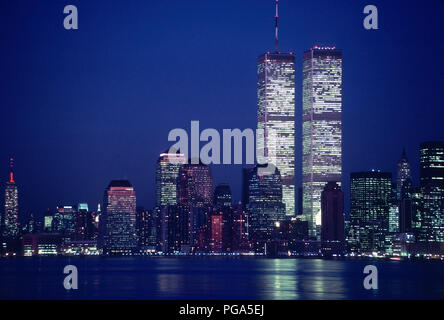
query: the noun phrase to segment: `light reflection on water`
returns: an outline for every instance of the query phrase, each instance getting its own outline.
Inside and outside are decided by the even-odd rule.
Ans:
[[[430,298],[439,299],[444,298],[443,263],[403,262],[339,261],[334,260],[306,259],[229,258],[225,257],[156,257],[98,258],[21,258],[0,260],[0,299],[234,299],[283,299],[287,300],[310,299],[414,299]],[[66,291],[63,287],[63,267],[68,264],[77,265],[79,272],[79,290]],[[378,267],[380,288],[376,290],[365,290],[362,283],[364,278],[363,269],[366,264],[373,264]]]

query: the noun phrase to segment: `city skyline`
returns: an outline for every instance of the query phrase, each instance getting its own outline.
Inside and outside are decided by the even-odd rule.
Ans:
[[[66,146],[72,145],[74,150],[76,145],[80,146],[77,153],[71,154],[71,150],[64,156],[65,146],[60,146],[53,149],[58,151],[59,156],[46,158],[47,161],[42,165],[39,154],[33,153],[33,162],[30,158],[23,153],[30,148],[26,143],[21,143],[17,138],[23,139],[23,135],[12,136],[8,133],[14,130],[8,130],[5,148],[2,152],[6,152],[8,157],[11,153],[15,156],[19,170],[16,176],[20,194],[20,206],[23,210],[20,214],[27,215],[32,211],[36,216],[40,215],[48,206],[52,210],[61,203],[68,203],[87,202],[93,207],[100,202],[100,195],[105,184],[114,178],[124,178],[125,174],[121,171],[129,170],[127,176],[134,184],[139,191],[138,196],[141,205],[148,207],[153,207],[154,203],[154,193],[152,188],[146,185],[154,185],[154,167],[147,164],[152,162],[144,161],[143,168],[138,165],[134,166],[134,169],[123,169],[128,166],[128,161],[134,163],[138,163],[138,157],[134,157],[134,151],[129,152],[125,160],[117,161],[111,161],[113,168],[109,168],[110,164],[104,164],[100,162],[100,166],[103,164],[103,169],[96,167],[99,163],[95,163],[100,156],[101,151],[107,151],[99,148],[94,152],[87,152],[82,148],[88,144],[72,144],[73,134],[65,142]],[[240,125],[226,126],[223,121],[216,121],[214,117],[209,117],[204,111],[202,115],[205,123],[208,127],[213,126],[209,121],[213,119],[216,128],[223,125],[226,127],[239,127],[242,129],[246,127],[250,127],[254,128],[255,99],[250,99],[255,93],[255,89],[251,90],[252,86],[250,82],[254,81],[255,75],[252,71],[251,63],[255,64],[255,58],[259,53],[272,48],[271,42],[269,38],[273,39],[272,36],[265,36],[269,30],[273,27],[270,17],[270,11],[272,16],[274,10],[270,10],[269,4],[263,7],[259,6],[261,10],[258,14],[264,13],[263,20],[259,17],[261,27],[253,32],[259,36],[258,45],[254,47],[254,55],[251,55],[251,50],[248,54],[248,63],[243,62],[245,65],[245,70],[249,70],[248,75],[249,90],[239,96],[245,96],[249,95],[248,102],[244,105],[249,105],[248,109],[248,113],[241,115],[239,122],[234,122],[234,124],[238,123],[242,120],[249,125],[244,126]],[[351,171],[367,170],[373,167],[379,168],[384,171],[392,171],[396,164],[390,157],[386,156],[387,152],[384,152],[384,157],[374,155],[370,155],[370,159],[355,156],[356,162],[351,165],[350,153],[357,152],[358,148],[354,147],[349,144],[347,148],[343,149],[348,151],[348,156],[344,153],[344,161],[349,163],[346,167],[345,174]],[[421,136],[406,140],[406,137],[390,138],[392,142],[397,141],[396,148],[385,147],[389,150],[388,154],[392,153],[398,157],[400,147],[406,146],[408,156],[412,161],[412,167],[416,167],[420,157],[416,157],[417,144],[421,141],[432,140],[440,140],[436,133],[428,134],[425,126],[421,132]],[[233,172],[223,168],[217,168],[218,166],[211,166],[216,168],[214,171],[214,179],[216,183],[226,182],[232,187],[235,200],[239,200],[241,186],[240,179],[240,168],[236,167],[229,170],[236,170],[237,175],[231,174],[232,177],[239,176],[236,178],[231,178],[227,172]],[[284,34],[282,44],[285,49],[302,45],[292,37],[288,37],[289,21],[294,13],[292,5],[282,1],[280,10],[284,12],[281,23],[284,25],[281,29]],[[296,113],[300,112],[301,106],[300,78],[302,73],[301,60],[302,51],[316,44],[312,39],[305,42],[303,50],[291,50],[295,53],[296,59]],[[356,57],[362,54],[362,46],[360,50],[348,50],[347,42],[343,39],[340,41],[333,41],[338,37],[332,36],[329,41],[322,40],[330,45],[334,44],[342,49],[350,62],[349,66],[344,68],[344,72],[349,72],[353,62],[356,62]],[[149,146],[147,151],[140,150],[146,159],[147,152],[153,157],[158,157],[159,151],[163,150],[168,146],[166,134],[158,134],[153,147]],[[7,108],[4,119],[13,118],[16,125],[16,130],[27,135],[26,130],[22,130],[22,126],[30,120],[26,119],[21,119],[25,122],[17,122],[20,118],[14,116],[16,111]],[[55,114],[54,118],[57,130],[63,133],[62,136],[67,137],[63,130],[60,120],[65,118],[71,116],[73,120],[80,120],[76,114],[69,111],[62,118],[62,114]],[[356,130],[351,131],[351,128],[356,127],[358,121],[353,122],[349,120],[344,120],[344,131],[348,130],[349,134],[347,136],[350,140],[355,139]],[[36,179],[35,169],[29,165],[32,163],[40,168],[45,174],[46,179]],[[49,141],[56,139],[52,130],[46,132],[41,130],[36,131],[42,134],[43,139],[50,138]],[[355,111],[346,107],[352,105],[349,100],[344,106],[344,110],[347,110],[346,117],[356,116]],[[48,192],[46,188],[50,188],[53,184],[66,186],[63,188],[53,188],[53,199],[47,197]],[[84,173],[87,173],[89,184],[83,188],[75,188],[79,183],[85,181]],[[298,128],[299,116],[295,115],[296,139],[299,139],[300,133]],[[142,132],[138,132],[139,138],[135,142],[150,134],[149,129]],[[296,163],[299,162],[300,147],[296,141]],[[186,121],[177,122],[177,120],[173,120],[171,127],[178,126],[183,126]],[[90,122],[86,121],[73,121],[83,126],[88,124],[93,126],[94,122]],[[125,154],[125,146],[121,148],[117,147],[117,154]],[[355,94],[350,87],[347,89],[348,99]],[[119,139],[114,139],[104,143],[109,145],[111,141],[119,147]],[[409,109],[407,109],[403,118],[406,122],[409,118]],[[415,183],[419,175],[419,173],[412,169]],[[298,186],[298,181],[299,169],[297,165],[296,172],[296,186]],[[191,112],[191,117],[197,111],[203,111],[199,106]],[[396,131],[397,124],[393,123],[393,128],[385,126],[383,127]],[[369,141],[368,137],[358,144],[366,142],[372,144],[373,139]],[[46,153],[48,144],[44,144],[42,155]],[[6,130],[11,127],[7,123],[2,129]],[[435,117],[425,117],[433,123]],[[6,99],[10,99],[11,95],[5,92]],[[349,77],[347,83],[353,82],[353,77]],[[364,30],[360,30],[360,34],[367,36]],[[155,148],[156,144],[163,144],[161,148]],[[85,159],[90,166],[83,166]],[[101,135],[100,132],[98,136],[92,135],[92,140]],[[220,177],[229,177],[228,182]],[[84,114],[84,110],[79,109],[80,114]],[[387,6],[386,10],[393,9],[393,7]],[[91,119],[91,114],[84,119]],[[112,169],[105,173],[105,168]],[[36,183],[39,183],[40,188],[36,188]],[[435,108],[436,112],[440,112],[439,108]],[[159,114],[160,118],[164,120],[163,116]],[[55,169],[48,168],[48,164]],[[434,99],[432,94],[429,99]],[[345,192],[348,188],[344,185]],[[381,11],[385,7],[381,5]],[[172,109],[180,113],[178,109]],[[30,128],[36,128],[34,124]],[[417,88],[424,90],[421,86]],[[357,29],[362,27],[357,25]],[[433,89],[433,84],[429,89]],[[76,102],[80,102],[76,97]],[[36,143],[36,148],[40,144]],[[69,185],[65,182],[69,180]],[[7,72],[11,69],[6,68]],[[66,123],[67,127],[71,124]],[[317,44],[323,44],[318,41]],[[83,135],[80,131],[78,134]],[[263,34],[260,30],[264,30]],[[243,81],[241,77],[239,81]],[[75,161],[68,160],[70,158]],[[56,158],[58,162],[54,162]],[[357,163],[361,161],[365,163]],[[121,172],[117,174],[114,172]],[[41,196],[35,197],[40,194]]]

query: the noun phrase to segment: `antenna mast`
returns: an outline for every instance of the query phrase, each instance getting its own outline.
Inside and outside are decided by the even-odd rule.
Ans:
[[[278,15],[278,1],[280,0],[276,0],[275,3],[276,12],[275,13],[275,52],[278,53],[278,20],[279,16]]]

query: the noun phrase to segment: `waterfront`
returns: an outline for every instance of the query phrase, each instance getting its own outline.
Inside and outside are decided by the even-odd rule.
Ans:
[[[287,300],[310,299],[444,299],[444,264],[439,262],[383,261],[355,261],[312,259],[275,259],[244,257],[95,257],[82,258],[58,257],[56,258],[13,258],[0,260],[0,299],[283,299]],[[365,290],[363,286],[363,268],[369,264],[377,265],[379,276],[379,290]],[[63,286],[63,268],[70,263],[78,268],[78,290],[65,290]]]

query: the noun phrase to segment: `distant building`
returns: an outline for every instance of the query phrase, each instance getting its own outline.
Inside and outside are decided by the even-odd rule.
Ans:
[[[444,242],[444,191],[439,182],[429,182],[427,185],[421,188],[421,197],[417,209],[416,218],[417,216],[416,235],[416,240],[419,242]]]
[[[215,188],[214,195],[214,201],[213,199],[214,206],[219,207],[230,207],[232,204],[232,196],[230,186],[227,184],[220,184]]]
[[[404,147],[401,158],[398,162],[397,167],[397,176],[396,180],[397,192],[397,196],[398,200],[402,200],[402,195],[403,187],[406,183],[410,182],[411,184],[411,172],[410,163],[407,158],[405,149]]]
[[[178,204],[183,206],[196,207],[200,207],[211,206],[213,201],[213,180],[210,167],[202,163],[196,164],[188,163],[181,166],[179,170],[179,175],[177,184]]]
[[[434,141],[432,142],[424,142],[420,144],[420,184],[422,188],[429,184],[432,183],[441,188],[444,188],[444,141]]]
[[[61,254],[62,242],[62,238],[60,234],[35,233],[33,234],[27,234],[23,236],[22,243],[22,252],[23,256],[55,256]]]
[[[322,212],[321,229],[321,244],[323,253],[328,254],[342,254],[344,251],[344,243],[345,239],[344,232],[344,195],[338,183],[334,182],[328,182],[325,187],[321,195],[321,208]]]
[[[282,199],[282,182],[279,170],[276,168],[274,174],[261,174],[258,168],[262,165],[258,165],[253,168],[249,174],[248,189],[248,197],[249,201],[247,207],[247,211],[250,221],[250,238],[253,240],[256,250],[263,251],[265,243],[270,239],[276,225],[280,222],[285,220],[285,205]]]
[[[57,210],[53,217],[52,222],[52,230],[53,232],[61,234],[63,241],[69,241],[74,240],[76,234],[75,221],[77,209],[75,205],[61,205],[57,207]]]
[[[136,222],[136,194],[134,188],[128,180],[112,180],[105,191],[104,200],[104,209],[100,219],[100,245],[105,254],[131,254],[138,245],[137,237]]]
[[[303,53],[302,88],[303,101],[302,120],[302,175],[303,197],[303,213],[309,225],[309,234],[313,239],[317,238],[316,226],[321,214],[321,194],[326,183],[330,181],[338,181],[340,186],[342,170],[342,52],[334,47],[315,47]]]
[[[156,248],[156,237],[157,239],[156,230],[157,232],[156,223],[156,218],[155,214],[156,210],[149,210],[142,207],[137,207],[136,230],[137,228],[138,245],[143,248]]]
[[[348,238],[348,246],[351,251],[357,253],[368,253],[377,252],[381,253],[385,252],[385,240],[389,227],[389,215],[391,199],[392,174],[387,172],[372,171],[366,172],[351,173],[350,196],[351,203],[350,212],[350,228]]]
[[[177,178],[178,180],[180,166],[186,162],[184,154],[178,153],[170,153],[167,151],[160,155],[157,162],[156,173],[156,206],[177,205]]]
[[[14,179],[13,164],[13,160],[11,157],[10,162],[10,173],[9,180],[6,185],[5,194],[5,209],[3,217],[1,224],[2,233],[5,238],[16,238],[19,234],[18,211],[18,189]]]
[[[414,207],[416,210],[415,215],[415,234],[417,242],[444,242],[444,141],[432,141],[430,142],[424,142],[420,144],[420,198]]]

